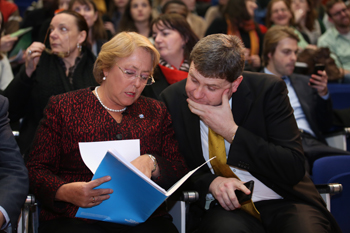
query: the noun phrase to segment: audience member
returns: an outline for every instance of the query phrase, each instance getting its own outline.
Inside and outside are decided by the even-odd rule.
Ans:
[[[111,178],[107,176],[91,181],[93,174],[81,159],[78,142],[86,142],[115,140],[117,135],[122,135],[122,139],[140,139],[140,150],[141,156],[132,161],[133,165],[163,188],[167,189],[185,174],[187,170],[184,160],[178,150],[178,145],[175,139],[170,116],[164,104],[154,100],[140,96],[145,85],[152,84],[152,75],[154,67],[158,64],[159,54],[147,38],[134,32],[122,32],[104,44],[94,66],[95,79],[101,86],[84,89],[52,97],[46,107],[44,117],[38,129],[27,165],[29,172],[30,188],[42,205],[40,216],[39,232],[59,232],[116,233],[120,232],[147,233],[173,233],[177,232],[176,228],[172,223],[171,217],[167,213],[164,205],[157,209],[148,220],[136,226],[130,226],[107,222],[97,221],[86,221],[86,219],[74,218],[79,207],[90,207],[98,205],[116,192],[124,192],[124,190],[101,189],[97,187],[102,183],[108,182]],[[122,210],[111,206],[116,211]],[[141,114],[145,119],[140,119]]]
[[[319,193],[305,171],[305,160],[297,126],[288,97],[285,83],[280,78],[260,73],[242,72],[244,65],[244,47],[238,37],[222,34],[214,34],[206,37],[199,41],[193,49],[190,56],[191,64],[188,78],[170,86],[161,93],[161,99],[165,102],[172,117],[176,137],[179,141],[180,151],[184,156],[189,168],[194,168],[215,155],[216,159],[211,160],[211,165],[205,166],[190,178],[191,188],[199,192],[199,200],[191,205],[191,212],[201,217],[198,232],[250,232],[254,233],[265,232],[311,232],[342,232],[335,220],[327,209]],[[239,204],[235,191],[239,190],[248,195],[252,194],[252,200]],[[254,192],[251,191],[243,184],[251,180],[255,183]],[[206,200],[208,205],[211,200],[209,209],[205,210]]]
[[[198,38],[191,29],[185,18],[178,14],[163,14],[152,22],[152,29],[155,46],[159,52],[161,57],[158,65],[155,67],[154,78],[156,82],[152,85],[145,88],[142,95],[156,99],[159,99],[159,94],[168,86],[186,78],[188,74],[189,64],[189,55],[192,49],[197,42]]]
[[[290,1],[291,9],[293,13],[295,20],[296,26],[299,31],[307,35],[308,39],[309,39],[310,43],[316,45],[317,43],[318,38],[325,32],[325,26],[324,26],[322,21],[318,20],[316,16],[316,12],[313,6],[314,6],[312,0],[288,0]]]
[[[0,10],[3,15],[3,19],[4,23],[3,32],[5,35],[10,34],[17,31],[19,29],[19,25],[22,20],[22,18],[20,15],[17,5],[13,2],[5,0],[0,0]]]
[[[22,153],[27,153],[32,141],[37,127],[43,115],[43,111],[48,101],[51,96],[71,91],[90,86],[96,85],[92,72],[92,67],[96,58],[87,47],[87,35],[89,30],[85,20],[81,15],[73,11],[62,11],[53,17],[50,27],[49,38],[52,50],[45,48],[44,44],[39,42],[35,42],[29,46],[26,52],[25,62],[20,71],[5,90],[4,95],[9,98],[10,105],[9,112],[11,121],[16,121],[23,117],[18,142]]]
[[[14,137],[10,126],[7,112],[9,103],[6,98],[0,95],[0,172],[0,231],[6,230],[10,227],[13,233],[17,233],[17,224],[21,209],[26,199],[28,192],[29,185],[28,178],[28,173],[23,161],[22,157]]]
[[[260,57],[262,49],[263,35],[258,24],[254,22],[254,11],[257,7],[255,1],[237,0],[229,0],[225,8],[223,17],[215,19],[212,24],[208,28],[206,34],[207,35],[219,33],[222,33],[230,35],[235,35],[240,38],[246,47],[245,52],[245,57],[247,64],[246,69],[252,70],[256,70],[260,69],[261,63]]]
[[[104,27],[105,25],[106,30],[108,30],[114,35],[119,31],[119,27],[120,21],[125,11],[126,6],[128,2],[128,0],[112,0],[109,2],[109,6],[107,14],[105,14],[102,18],[104,22]]]
[[[327,144],[324,137],[324,133],[328,132],[332,126],[332,105],[327,86],[328,77],[325,71],[318,71],[318,75],[305,76],[293,73],[297,57],[298,45],[297,47],[298,37],[292,28],[276,26],[269,30],[265,36],[263,53],[264,67],[264,73],[272,74],[282,79],[286,82],[289,97],[291,105],[294,110],[294,114],[301,136],[304,153],[307,158],[311,173],[314,161],[325,156],[350,154],[349,152],[330,147]]]
[[[100,51],[103,44],[109,40],[113,36],[109,36],[103,25],[102,19],[98,12],[95,4],[93,0],[71,0],[69,5],[69,9],[77,12],[84,17],[89,28],[88,41],[91,46],[91,50],[96,57]]]
[[[329,28],[318,40],[318,47],[328,47],[333,54],[332,55],[333,59],[335,59],[337,65],[341,70],[344,74],[344,83],[350,83],[350,52],[349,48],[350,44],[350,15],[349,10],[346,6],[344,2],[340,0],[332,0],[327,3],[327,15],[329,16],[329,20],[334,24],[334,27]]]
[[[0,94],[4,90],[11,81],[13,79],[13,75],[11,66],[8,59],[5,54],[4,54],[0,52]],[[2,32],[4,23],[3,22],[2,14],[0,11],[0,44],[2,41]]]
[[[152,4],[151,0],[130,0],[126,6],[126,8],[123,16],[120,23],[120,31],[133,31],[138,33],[146,37],[151,37],[151,32],[152,10]]]
[[[267,9],[266,18],[266,24],[267,28],[269,28],[274,25],[276,25],[292,27],[295,33],[298,35],[299,39],[298,46],[302,49],[308,48],[315,49],[316,49],[316,46],[308,44],[307,40],[309,41],[308,37],[306,35],[302,35],[294,26],[295,22],[294,21],[294,17],[291,10],[289,2],[286,1],[288,0],[271,0],[268,5]]]

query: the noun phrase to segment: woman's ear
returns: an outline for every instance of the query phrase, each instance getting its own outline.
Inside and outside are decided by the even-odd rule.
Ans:
[[[87,34],[85,30],[84,30],[80,32],[78,38],[79,36],[78,40],[79,44],[82,44],[85,40],[87,36]]]

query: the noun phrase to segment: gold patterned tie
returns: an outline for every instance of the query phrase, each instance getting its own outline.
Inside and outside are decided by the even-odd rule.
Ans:
[[[214,170],[215,174],[220,176],[227,177],[232,177],[237,179],[240,180],[226,163],[227,161],[226,155],[224,138],[220,135],[219,135],[209,128],[208,140],[209,154],[209,158],[212,158],[216,156],[216,159],[211,160],[210,162]],[[260,220],[260,213],[259,213],[251,199],[243,203],[241,203],[241,209],[245,211],[250,214],[256,218]]]

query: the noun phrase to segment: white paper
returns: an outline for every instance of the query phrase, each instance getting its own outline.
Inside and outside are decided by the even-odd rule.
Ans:
[[[85,164],[91,171],[94,174],[108,150],[112,150],[114,149],[118,151],[128,162],[130,162],[140,156],[140,139],[133,139],[131,140],[120,140],[110,141],[88,142],[79,142],[79,147],[81,156]]]

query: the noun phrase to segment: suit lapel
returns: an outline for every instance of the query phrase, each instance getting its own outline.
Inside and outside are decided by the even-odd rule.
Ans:
[[[191,145],[190,146],[189,150],[190,149],[193,156],[193,161],[196,165],[197,164],[203,163],[198,161],[204,161],[201,142],[200,127],[200,120],[198,116],[192,113],[188,107],[187,98],[188,98],[184,88],[183,87],[183,92],[181,98],[181,113],[183,116],[185,128],[186,135],[188,140],[192,142],[187,144]]]
[[[300,103],[303,111],[305,115],[309,122],[310,122],[311,117],[310,115],[311,111],[310,106],[312,106],[312,98],[309,98],[313,96],[310,92],[312,89],[307,85],[305,85],[304,81],[293,74],[290,77],[291,83],[294,89]]]
[[[243,80],[235,93],[233,93],[232,98],[232,112],[234,119],[237,125],[242,125],[247,117],[252,104],[252,95],[249,88],[244,80],[247,75],[243,75]]]

